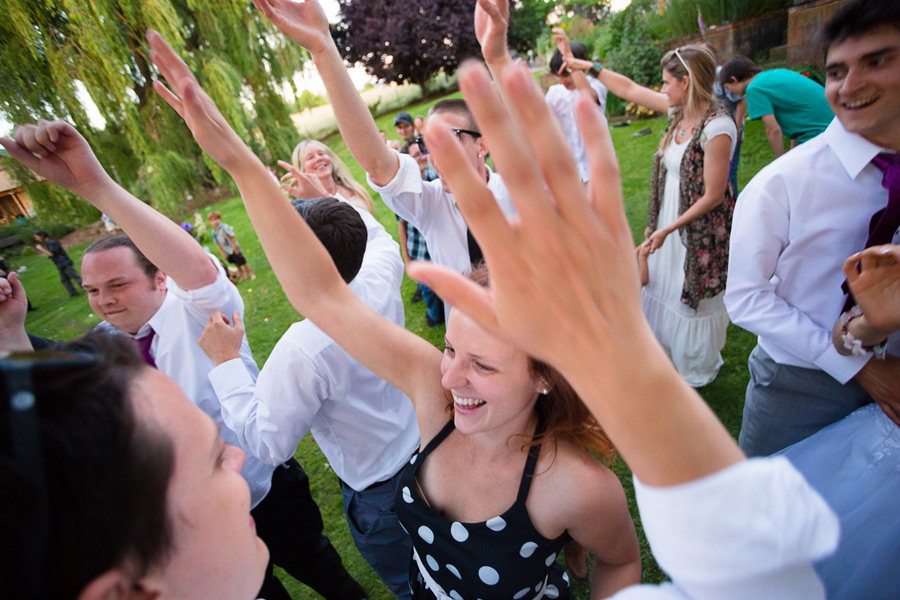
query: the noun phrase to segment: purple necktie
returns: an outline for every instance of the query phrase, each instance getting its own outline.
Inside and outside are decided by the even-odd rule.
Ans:
[[[149,332],[144,336],[140,338],[135,338],[135,342],[142,358],[147,364],[153,368],[158,368],[153,357],[150,352],[152,342],[155,336],[155,331],[151,328],[149,328]]]
[[[871,162],[883,172],[882,185],[888,192],[888,202],[886,207],[874,213],[869,224],[869,235],[866,241],[865,248],[879,245],[890,244],[900,224],[900,154],[883,152],[877,155]],[[856,303],[851,294],[845,303],[844,312],[853,307]],[[842,287],[845,293],[849,293],[849,287],[845,281]]]

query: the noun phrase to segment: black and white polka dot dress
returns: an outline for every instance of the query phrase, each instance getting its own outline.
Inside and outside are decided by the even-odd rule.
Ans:
[[[503,600],[569,599],[569,577],[556,559],[563,546],[572,539],[566,532],[554,540],[545,539],[534,527],[526,510],[526,502],[540,450],[539,444],[530,449],[515,503],[507,511],[484,522],[474,523],[448,522],[428,505],[420,495],[415,480],[418,469],[436,447],[452,432],[454,425],[452,419],[423,451],[414,455],[401,474],[395,505],[400,521],[412,538],[414,550],[410,579],[415,598],[438,598],[442,600]],[[542,430],[543,424],[539,422],[536,435]]]

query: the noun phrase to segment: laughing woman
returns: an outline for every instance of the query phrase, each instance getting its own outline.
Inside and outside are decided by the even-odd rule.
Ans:
[[[370,195],[362,185],[355,180],[344,162],[327,146],[318,141],[309,139],[303,141],[295,147],[292,156],[292,164],[280,160],[278,164],[288,171],[282,178],[282,188],[295,198],[311,198],[324,196],[333,197],[350,204],[358,209],[366,211],[375,216],[374,205]],[[309,187],[316,184],[303,174],[314,177],[322,187]]]

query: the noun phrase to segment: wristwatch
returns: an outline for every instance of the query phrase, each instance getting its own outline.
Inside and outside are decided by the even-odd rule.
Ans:
[[[599,62],[594,62],[589,70],[589,74],[595,77],[599,75],[603,68],[604,68],[602,63],[598,61]]]

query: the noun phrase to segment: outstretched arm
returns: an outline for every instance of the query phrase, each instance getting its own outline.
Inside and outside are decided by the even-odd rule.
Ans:
[[[591,87],[590,83],[587,79],[586,73],[593,67],[589,61],[576,59],[572,51],[568,37],[564,29],[557,27],[552,29],[553,39],[564,61],[562,67],[563,70],[568,69],[571,73],[572,78],[575,86],[578,90],[589,94],[593,99],[599,103],[599,97],[595,89]]]
[[[376,185],[382,186],[390,182],[399,169],[399,159],[382,141],[374,120],[348,75],[346,67],[330,34],[327,20],[317,0],[252,0],[258,9],[286,36],[309,51],[326,88],[341,134],[351,153]]]
[[[583,398],[640,480],[651,485],[671,485],[694,480],[719,471],[744,459],[733,439],[698,395],[675,371],[643,317],[640,304],[640,288],[630,229],[624,214],[618,169],[608,129],[594,102],[583,95],[576,103],[576,116],[584,137],[595,141],[587,147],[592,180],[589,194],[585,192],[573,157],[528,69],[512,64],[499,80],[516,118],[508,113],[484,68],[467,64],[460,77],[461,88],[492,149],[494,161],[507,184],[521,220],[510,225],[451,133],[431,126],[427,131],[429,148],[441,158],[451,190],[482,248],[493,278],[490,292],[443,268],[425,262],[412,265],[409,272],[490,331],[560,370]],[[585,277],[596,263],[607,265],[604,277]]]
[[[495,79],[499,79],[506,67],[512,62],[507,45],[507,41],[509,18],[509,5],[508,0],[477,0],[474,18],[476,36],[482,49],[482,54],[489,69]]]
[[[362,364],[403,391],[416,403],[418,398],[428,399],[436,406],[435,399],[442,397],[439,372],[441,354],[431,344],[377,314],[356,297],[340,276],[331,257],[294,208],[286,202],[277,182],[271,177],[262,163],[236,134],[200,86],[186,65],[156,31],[150,31],[151,58],[173,90],[157,81],[154,87],[185,121],[201,148],[234,178],[266,255],[288,298],[296,309],[311,320]],[[417,414],[421,428],[425,414],[417,406]]]
[[[657,112],[666,113],[670,107],[666,95],[638,84],[626,76],[604,67],[597,76],[598,80],[614,94],[626,100],[649,108]]]
[[[190,235],[169,219],[132,195],[114,181],[101,166],[87,142],[74,127],[63,121],[40,121],[36,124],[19,126],[15,131],[14,140],[3,138],[0,142],[11,156],[37,174],[77,194],[111,218],[134,242],[150,261],[176,281],[183,289],[190,290],[200,288],[214,281],[217,273],[216,268],[199,245]]]

